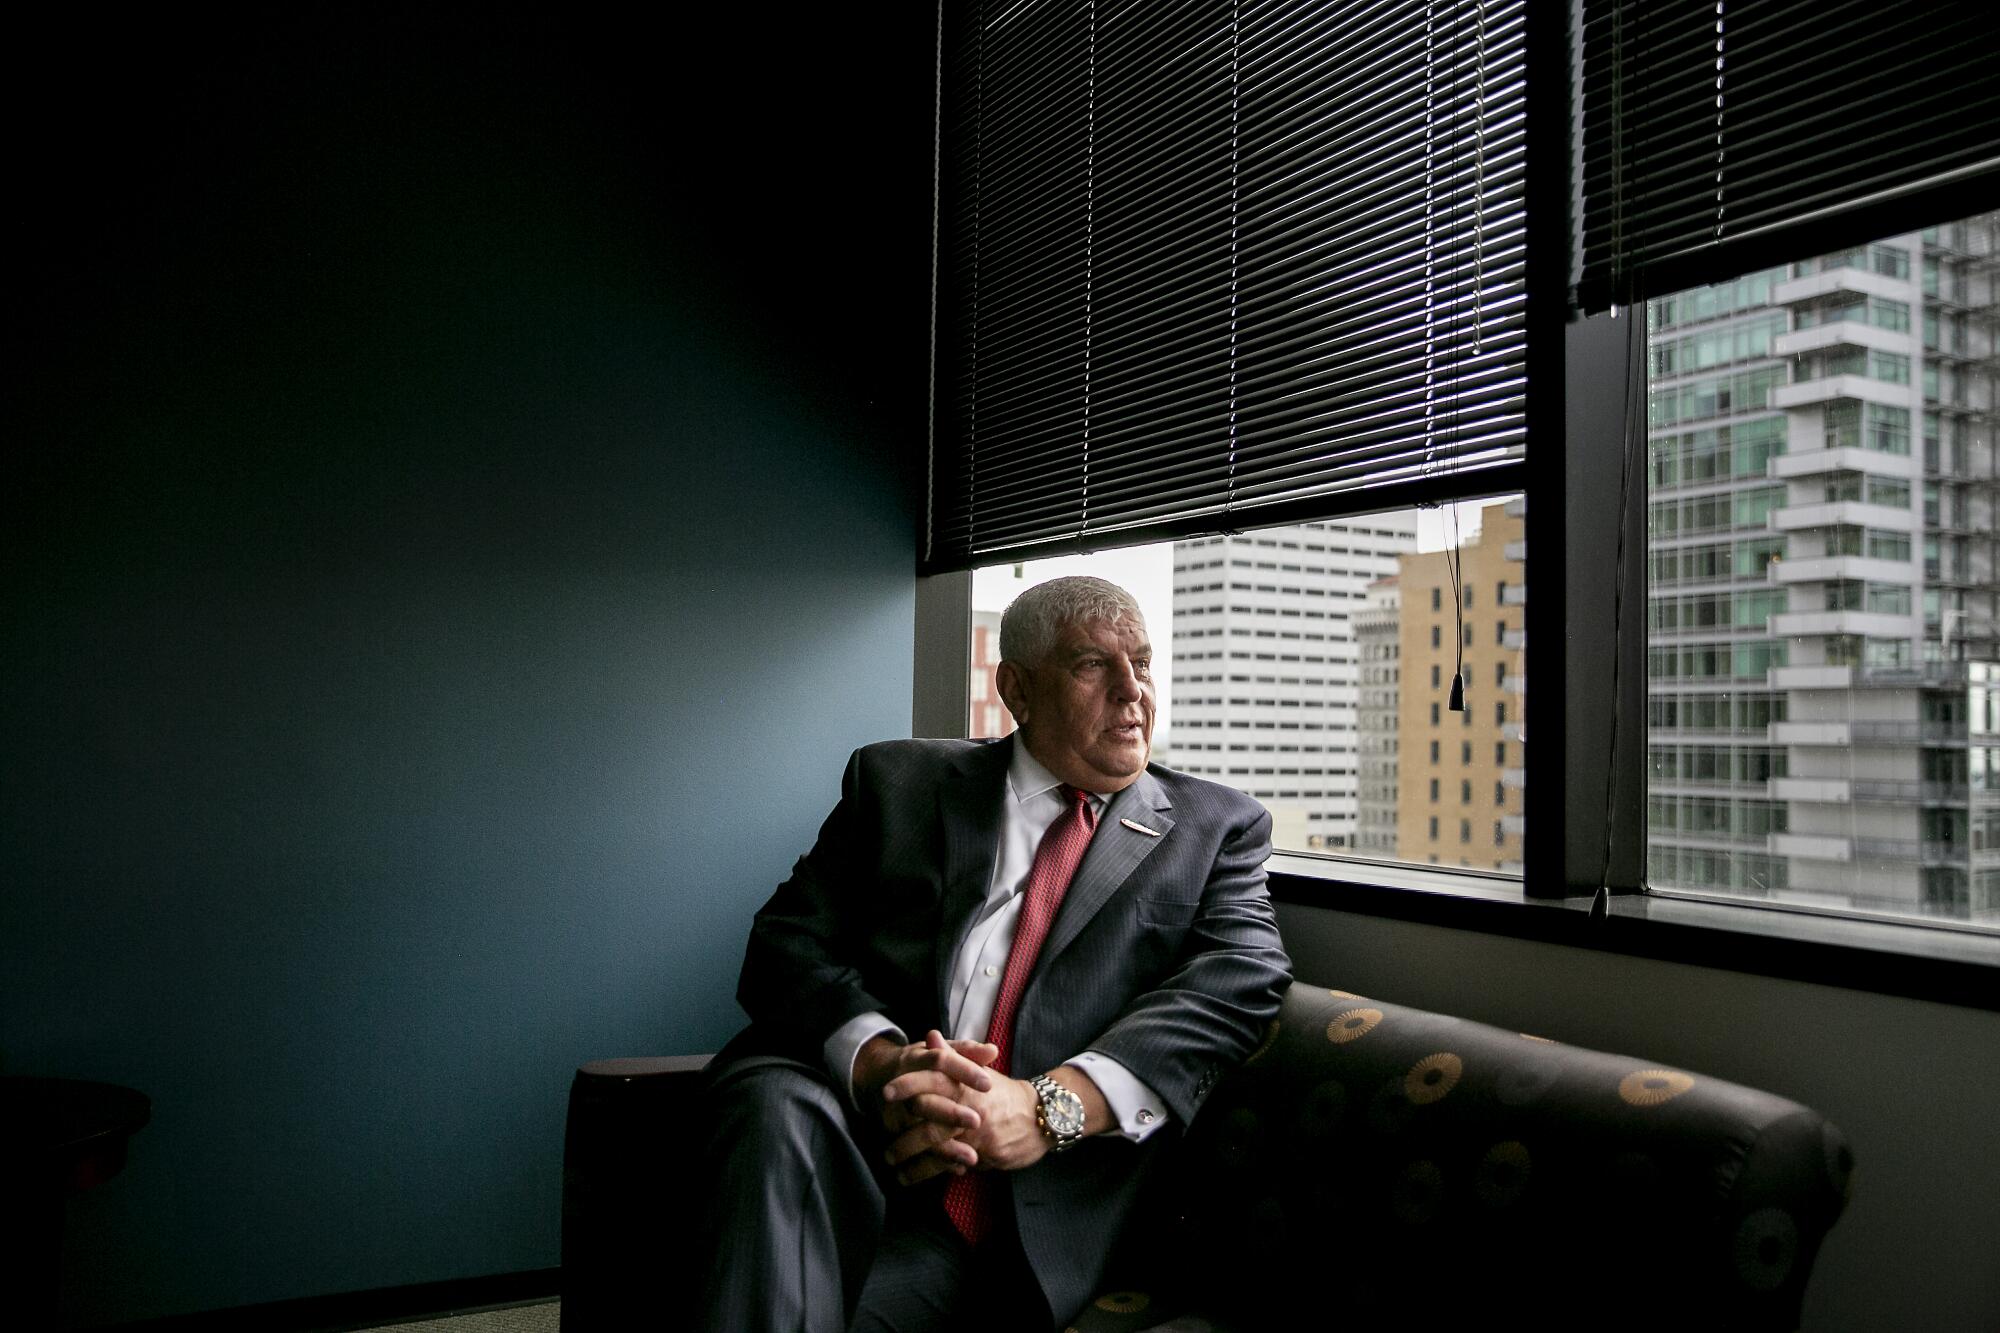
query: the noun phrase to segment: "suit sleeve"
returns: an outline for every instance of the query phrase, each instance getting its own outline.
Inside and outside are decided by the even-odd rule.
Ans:
[[[856,846],[866,796],[861,751],[853,753],[843,775],[841,799],[822,826],[814,847],[796,863],[791,875],[754,916],[736,997],[756,1027],[780,1042],[794,1057],[814,1063],[822,1059],[826,1041],[843,1025],[865,1013],[890,1007],[867,990],[859,970],[843,955],[841,910],[843,898],[852,893]]]
[[[1164,1099],[1177,1122],[1187,1125],[1217,1081],[1250,1053],[1275,1015],[1290,977],[1290,961],[1283,948],[1265,884],[1264,864],[1270,851],[1270,815],[1259,807],[1225,833],[1173,968],[1155,987],[1138,995],[1089,1047],[1122,1064]]]

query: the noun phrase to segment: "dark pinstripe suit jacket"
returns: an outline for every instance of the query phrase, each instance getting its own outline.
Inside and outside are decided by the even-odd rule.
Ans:
[[[1264,884],[1270,817],[1256,801],[1225,787],[1151,765],[1134,783],[1112,798],[1051,928],[1017,1013],[1012,1062],[1017,1075],[1041,1072],[1088,1048],[1112,1056],[1159,1093],[1179,1126],[1187,1125],[1219,1078],[1255,1047],[1290,975]],[[811,849],[756,917],[737,995],[753,1023],[723,1054],[781,1053],[818,1066],[827,1036],[855,1015],[879,1010],[909,1034],[947,1029],[947,975],[953,951],[986,893],[997,850],[1012,742],[913,740],[865,746],[848,762],[840,800]],[[1109,1248],[1151,1162],[1176,1132],[1170,1128],[1137,1145],[1115,1137],[1095,1138],[1009,1177],[1019,1233],[1053,1311],[1063,1320],[1091,1295]],[[1160,831],[1155,838],[1124,826],[1122,817]]]

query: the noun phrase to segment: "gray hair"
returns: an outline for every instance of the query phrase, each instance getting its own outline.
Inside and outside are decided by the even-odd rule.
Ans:
[[[1001,659],[1030,667],[1040,664],[1052,653],[1065,627],[1128,620],[1144,625],[1144,614],[1131,594],[1107,580],[1086,576],[1067,576],[1036,585],[1019,595],[1003,614],[1000,633]]]

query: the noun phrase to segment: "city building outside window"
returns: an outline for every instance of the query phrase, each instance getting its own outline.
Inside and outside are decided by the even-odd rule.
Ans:
[[[1649,304],[1648,688],[1648,885],[1657,889],[1939,920],[2000,923],[2000,784],[1991,784],[2000,734],[1986,719],[2000,685],[2000,471],[1994,370],[2000,324],[2000,214],[1989,214],[1657,299]],[[1729,369],[1702,371],[1727,349]]]
[[[1442,607],[1477,580],[1517,590],[1504,615],[1517,632],[1523,612],[1525,508],[1519,498],[1457,505],[1457,511],[1406,511],[975,570],[971,734],[1000,737],[1012,727],[990,684],[1001,612],[1021,590],[1062,573],[1096,573],[1131,589],[1147,615],[1158,701],[1154,761],[1245,790],[1271,810],[1276,849],[1424,861],[1435,837],[1424,807],[1442,799],[1442,781],[1398,759],[1410,742],[1425,745],[1432,766],[1442,762],[1444,727],[1459,732],[1462,804],[1489,782],[1505,793],[1500,809],[1511,822],[1506,841],[1473,867],[1519,874],[1522,846],[1520,773],[1504,766],[1506,744],[1480,707],[1447,716],[1446,695],[1459,661],[1432,617],[1403,617],[1405,605]],[[1524,645],[1517,637],[1511,646],[1463,648],[1464,687],[1491,679],[1495,693],[1518,699],[1525,687]]]

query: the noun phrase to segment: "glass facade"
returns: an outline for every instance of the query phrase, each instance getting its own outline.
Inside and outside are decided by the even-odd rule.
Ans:
[[[1648,881],[1655,886],[1808,905],[2000,924],[2000,769],[1987,739],[2000,721],[2000,559],[1996,559],[1996,328],[2000,328],[2000,215],[1984,215],[1659,299],[1649,305]]]

